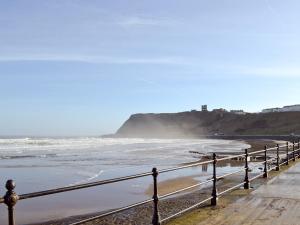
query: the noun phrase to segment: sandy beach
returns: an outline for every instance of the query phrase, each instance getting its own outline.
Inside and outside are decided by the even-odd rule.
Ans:
[[[180,189],[184,188],[188,186],[195,185],[199,182],[195,178],[198,176],[185,176],[187,177],[182,177],[174,179],[172,179],[164,181],[158,183],[158,194],[160,195],[164,195],[168,193],[173,192]],[[147,189],[145,193],[150,197],[154,196],[153,195],[153,187],[151,184]],[[192,191],[191,189],[190,191]]]
[[[206,185],[206,186],[195,188],[187,192],[184,192],[160,201],[160,213],[163,218],[192,205],[210,196],[211,194],[211,189],[210,185]],[[99,224],[103,225],[126,224],[124,225],[134,224],[138,225],[151,223],[152,213],[152,202],[144,205],[109,216],[92,222],[86,223],[86,225],[90,225]],[[192,176],[184,176],[172,179],[168,179],[158,183],[159,191],[159,195],[163,195],[185,187],[199,183],[199,176],[194,175]],[[221,191],[243,181],[244,175],[245,174],[241,173],[219,181],[218,182],[218,190]],[[252,146],[251,151],[260,150],[267,144],[270,146],[274,146],[279,142],[271,140],[253,140],[249,141],[244,141]],[[67,223],[99,214],[99,213],[71,217],[62,220],[52,221],[42,224],[47,225],[62,225]],[[231,164],[235,167],[241,167],[245,163],[231,160],[223,163],[219,167],[229,164]],[[150,198],[152,197],[153,187],[150,184],[144,193]],[[261,181],[256,181],[251,185],[258,185]]]
[[[4,185],[7,179],[13,178],[17,184],[16,193],[21,194],[78,184],[148,172],[151,172],[152,168],[156,167],[160,170],[198,161],[200,154],[191,154],[190,151],[196,151],[204,155],[210,155],[215,151],[221,151],[226,152],[239,151],[248,145],[240,141],[204,139],[112,139],[94,138],[27,138],[5,139],[1,140],[0,145],[1,163],[0,182]],[[146,193],[152,183],[152,176],[142,178],[65,193],[50,196],[19,201],[17,205],[16,219],[19,223],[27,224],[71,217],[77,215],[83,215],[105,211],[128,205],[145,200],[152,196]],[[163,183],[161,188],[165,194],[167,190],[166,180],[172,182],[171,187],[180,188],[185,184],[195,183],[210,177],[212,168],[206,165],[172,172],[159,175],[158,181]],[[4,206],[0,210],[0,223],[6,223],[6,210]],[[224,166],[222,170],[230,172],[235,169],[235,162]],[[178,178],[184,177],[184,181],[179,182]],[[38,214],[34,213],[38,210]]]

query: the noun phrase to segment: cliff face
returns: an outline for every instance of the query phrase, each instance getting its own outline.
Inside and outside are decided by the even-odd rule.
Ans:
[[[120,137],[133,137],[156,138],[172,138],[195,137],[202,135],[213,135],[217,133],[219,134],[232,135],[288,135],[292,133],[300,134],[300,112],[263,113],[249,113],[245,115],[239,115],[226,112],[222,113],[218,112],[203,112],[195,111],[193,112],[170,113],[156,114],[134,114],[123,124],[117,132],[116,135]]]

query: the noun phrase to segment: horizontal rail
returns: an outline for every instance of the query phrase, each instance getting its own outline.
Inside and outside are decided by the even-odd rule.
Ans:
[[[219,179],[229,176],[239,173],[245,171],[245,168],[242,168],[242,169],[229,173],[219,176],[217,176],[217,179]]]
[[[286,161],[283,162],[279,164],[280,166],[286,164]]]
[[[104,213],[100,215],[91,217],[87,219],[81,220],[67,225],[78,225],[84,223],[89,222],[93,220],[99,219],[104,217],[107,216],[130,209],[135,207],[140,206],[153,201],[153,199],[148,199],[150,200],[147,200],[130,205],[122,208],[118,209],[105,213]]]
[[[264,173],[262,173],[258,174],[258,175],[253,177],[248,180],[251,181],[252,181],[264,175]]]
[[[218,194],[220,196],[224,194],[237,188],[245,184],[245,182],[243,182],[230,188],[223,191]]]
[[[277,150],[278,147],[280,148],[278,149],[282,148],[286,148],[287,146],[287,145],[280,145],[282,146],[267,148],[265,151],[265,149],[263,150],[259,150],[248,153],[248,155],[251,155],[264,152],[267,150],[267,151],[276,150]],[[293,144],[292,144],[288,145],[288,146],[289,148],[293,146]]]
[[[241,157],[245,157],[245,154],[239,154],[241,155],[227,156],[229,157],[218,158],[217,161],[220,162],[218,161],[223,161],[235,158]]]
[[[270,169],[267,170],[270,171],[271,171],[277,168],[277,166],[273,166],[275,167],[271,167]]]
[[[82,189],[91,187],[98,186],[106,184],[114,183],[122,181],[134,179],[144,177],[149,176],[153,174],[152,172],[147,172],[149,173],[143,173],[135,175],[120,177],[121,178],[116,178],[104,180],[93,182],[83,184],[75,185],[59,188],[46,190],[46,191],[35,192],[26,194],[23,194],[19,195],[19,200],[27,199],[32,198],[38,197],[55,194],[69,191]]]
[[[180,170],[186,168],[194,167],[197,166],[204,165],[208,164],[213,163],[213,160],[207,160],[209,161],[198,162],[200,163],[195,163],[183,166],[170,168],[161,170],[158,172],[161,173],[159,174],[173,171]]]
[[[171,192],[167,194],[159,196],[159,199],[163,199],[170,196],[183,192],[187,190],[189,190],[196,187],[209,183],[213,181],[213,179],[209,179],[209,180],[193,185],[189,186],[185,188],[183,188],[173,192]]]
[[[257,150],[259,151],[254,151],[247,154],[250,156],[256,154],[265,152],[265,150]]]
[[[273,150],[277,150],[277,146],[269,148],[267,148],[267,151]]]
[[[192,206],[181,211],[166,218],[161,220],[161,222],[165,222],[175,217],[188,211],[195,208],[208,201],[212,199],[212,197],[210,197]]]
[[[288,161],[289,161],[289,162],[293,160],[293,157],[291,156]]]

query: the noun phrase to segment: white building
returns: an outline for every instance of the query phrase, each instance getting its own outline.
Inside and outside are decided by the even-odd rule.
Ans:
[[[263,108],[262,113],[269,113],[276,112],[280,112],[280,109],[282,108],[267,108],[269,109],[264,109]]]
[[[247,113],[242,110],[230,110],[230,112],[236,114],[240,115],[244,115]]]
[[[222,112],[220,113],[227,112],[227,110],[223,108],[218,108],[220,109],[214,109],[211,111],[216,112],[220,112],[218,113]]]
[[[296,111],[300,111],[300,104],[296,104],[298,105],[284,106],[281,110],[281,112],[285,112]]]
[[[300,104],[298,104],[296,105],[285,106],[282,108],[275,108],[263,109],[262,112],[263,113],[281,112],[285,112],[300,111]]]

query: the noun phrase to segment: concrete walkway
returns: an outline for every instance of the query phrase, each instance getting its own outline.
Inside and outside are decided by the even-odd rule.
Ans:
[[[252,192],[249,196],[240,199],[236,202],[223,209],[217,216],[202,222],[198,225],[269,225],[300,225],[300,162],[271,180],[266,184],[261,186],[256,190]]]

